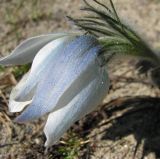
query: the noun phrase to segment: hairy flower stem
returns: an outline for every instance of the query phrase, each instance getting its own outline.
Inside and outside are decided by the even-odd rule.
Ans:
[[[100,43],[103,48],[103,50],[100,54],[108,57],[111,55],[109,54],[114,54],[112,57],[115,55],[128,55],[137,57],[151,61],[153,63],[158,66],[160,65],[160,58],[141,37],[131,28],[122,21],[121,20],[118,15],[115,8],[113,3],[112,0],[109,0],[111,8],[97,0],[93,0],[92,2],[88,0],[83,0],[86,6],[80,10],[91,13],[87,16],[85,16],[80,18],[76,18],[68,17],[68,19],[81,29],[84,30],[90,34],[91,34],[98,38]],[[111,59],[113,58],[108,58]]]
[[[122,55],[127,55],[132,56],[150,61],[158,66],[159,64],[160,66],[160,59],[153,50],[143,43],[144,45],[141,43],[135,41],[134,43],[129,41],[127,41],[129,40],[124,38],[105,36],[107,37],[103,37],[99,38],[99,41],[100,43],[103,47],[103,54],[110,54],[119,55],[117,54],[124,56]],[[113,55],[112,57],[114,57]]]

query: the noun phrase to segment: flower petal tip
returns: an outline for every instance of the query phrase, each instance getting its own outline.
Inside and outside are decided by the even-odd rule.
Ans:
[[[48,148],[52,146],[51,143],[47,140],[44,145],[47,149]]]
[[[27,106],[31,103],[31,101],[19,102],[16,101],[12,99],[10,99],[8,109],[9,107],[9,112],[13,113],[20,112]]]
[[[16,117],[13,121],[15,123],[21,124],[24,123],[23,121],[18,118],[20,117]]]
[[[30,121],[30,118],[23,113],[22,114],[15,118],[14,121],[14,122],[19,123],[25,123]]]
[[[59,140],[55,141],[53,141],[48,138],[47,139],[44,145],[46,148],[52,147],[51,146],[59,144]]]
[[[16,61],[17,60],[12,59],[12,61],[10,55],[9,55],[5,57],[1,57],[0,60],[0,65],[6,66],[10,66],[16,64]],[[14,60],[15,62],[15,63],[13,62]]]

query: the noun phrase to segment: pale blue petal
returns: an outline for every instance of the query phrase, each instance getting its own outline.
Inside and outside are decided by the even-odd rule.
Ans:
[[[55,109],[60,109],[58,108],[65,106],[77,93],[87,85],[96,74],[96,70],[98,72],[99,64],[97,67],[96,57],[97,57],[96,53],[98,52],[100,48],[98,46],[92,49],[90,49],[94,46],[96,46],[97,42],[92,37],[88,36],[80,36],[82,37],[78,38],[71,43],[65,50],[64,54],[57,59],[57,63],[58,64],[53,67],[52,71],[49,70],[44,76],[44,77],[38,87],[35,96],[32,103],[17,119],[18,122],[23,122],[37,118]],[[70,90],[70,87],[72,91],[76,90],[74,91],[76,92],[69,92],[72,94],[67,97],[63,96],[65,92]],[[65,100],[66,101],[62,100],[59,102],[61,95]],[[56,106],[57,102],[59,104],[64,104],[62,105],[57,105],[61,107],[57,108]],[[78,83],[81,82],[83,83]]]
[[[24,101],[28,100],[29,96],[31,92],[34,93],[34,91],[32,91],[36,86],[38,82],[42,78],[45,73],[47,69],[51,68],[50,64],[51,65],[56,64],[57,60],[58,57],[63,53],[64,49],[65,46],[72,41],[75,37],[76,36],[64,36],[66,37],[59,38],[55,40],[52,41],[46,45],[38,52],[33,61],[33,62],[29,76],[23,88],[17,94],[16,100],[19,101]]]
[[[106,95],[108,91],[109,87],[109,82],[107,74],[106,75],[105,70],[102,74],[102,71],[97,78],[90,82],[90,84],[77,95],[68,105],[50,114],[48,118],[47,122],[44,129],[45,134],[47,138],[46,144],[44,145],[48,147],[54,144],[59,141],[60,137],[64,134],[73,123],[80,119],[87,114],[94,110],[102,101]]]
[[[70,35],[66,33],[58,33],[56,34],[48,34],[35,37],[30,38],[21,43],[20,45],[16,47],[14,51],[9,55],[0,59],[0,64],[5,65],[15,65],[13,64],[19,65],[28,63],[32,62],[33,59],[39,50],[45,45],[49,42],[56,39],[62,37]]]
[[[20,102],[16,101],[15,96],[16,98],[17,93],[19,93],[19,92],[23,87],[25,83],[29,73],[28,73],[23,76],[23,77],[16,86],[12,89],[9,100],[9,104],[8,108],[9,106],[9,111],[12,112],[19,112],[23,110],[26,106],[30,104],[33,96],[31,94],[29,100],[24,102]]]

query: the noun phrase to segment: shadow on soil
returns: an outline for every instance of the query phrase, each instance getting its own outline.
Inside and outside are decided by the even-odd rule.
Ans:
[[[135,138],[137,141],[137,143],[135,151],[135,156],[140,144],[143,142],[144,144],[143,149],[143,153],[142,158],[143,158],[148,154],[151,152],[155,153],[156,158],[160,158],[160,98],[154,98],[150,97],[146,96],[148,97],[132,97],[120,98],[110,102],[110,103],[102,106],[102,110],[101,110],[97,113],[94,114],[96,115],[89,116],[86,118],[83,124],[83,129],[87,130],[85,135],[87,135],[87,132],[91,131],[92,128],[98,126],[104,116],[106,116],[107,121],[100,126],[102,126],[111,123],[113,124],[110,127],[105,129],[105,135],[103,135],[102,140],[110,140],[115,141],[129,135],[133,134]]]

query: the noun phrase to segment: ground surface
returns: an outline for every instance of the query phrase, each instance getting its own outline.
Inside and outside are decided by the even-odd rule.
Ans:
[[[51,158],[56,159],[61,158],[70,159],[74,158],[95,159],[138,159],[145,158],[151,159],[160,158],[160,97],[160,92],[157,88],[153,87],[150,81],[143,75],[139,75],[134,69],[135,60],[120,60],[109,66],[110,75],[112,87],[109,93],[106,97],[102,106],[96,111],[90,114],[74,125],[63,137],[61,143],[46,150],[43,146],[45,141],[45,137],[43,133],[43,127],[45,123],[45,118],[39,120],[28,124],[20,125],[13,122],[13,120],[17,114],[12,114],[8,112],[7,103],[8,96],[11,89],[15,84],[26,68],[20,67],[6,68],[5,70],[1,67],[0,78],[0,159],[30,159],[34,158],[45,159]],[[30,0],[26,1],[20,0],[0,0],[0,50],[1,56],[8,54],[18,44],[25,39],[29,37],[50,32],[57,32],[76,29],[66,21],[65,15],[79,16],[81,15],[78,9],[83,3],[79,0],[67,0],[64,2],[57,0]],[[127,23],[135,28],[150,44],[155,49],[160,48],[160,0],[114,0],[116,7],[121,18]],[[102,1],[107,2],[107,0]]]

